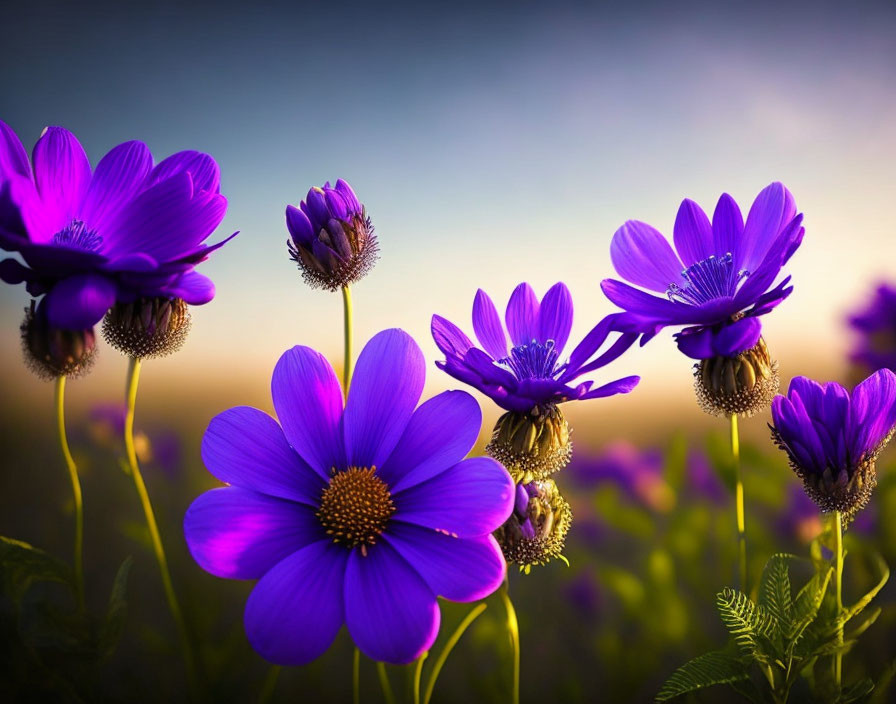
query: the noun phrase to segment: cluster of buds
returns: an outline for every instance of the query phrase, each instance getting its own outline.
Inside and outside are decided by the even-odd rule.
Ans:
[[[698,402],[702,409],[710,415],[729,417],[736,414],[747,418],[767,408],[779,390],[778,362],[772,360],[764,340],[761,336],[756,345],[734,357],[718,356],[703,360],[695,366],[695,389]]]
[[[185,342],[191,323],[190,315],[187,304],[180,298],[155,297],[157,298],[140,298],[128,303],[118,303],[110,309],[103,321],[103,334],[108,343],[128,356],[141,359],[167,356],[179,350]]]
[[[506,412],[497,422],[486,450],[489,455],[503,464],[517,483],[514,511],[505,524],[494,533],[508,563],[518,565],[520,570],[528,573],[532,566],[544,564],[558,558],[565,561],[562,553],[572,518],[570,506],[561,495],[552,476],[568,464],[572,453],[569,425],[558,406],[552,405],[545,408],[537,407],[528,412]]]
[[[25,308],[25,317],[20,327],[23,352],[27,366],[38,376],[44,379],[51,380],[62,376],[73,377],[84,375],[92,366],[97,355],[96,338],[93,328],[78,330],[66,330],[54,328],[50,325],[43,305],[37,305],[32,301],[29,308]]]

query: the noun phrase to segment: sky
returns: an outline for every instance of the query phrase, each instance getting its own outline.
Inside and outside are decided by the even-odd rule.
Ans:
[[[760,188],[777,179],[788,185],[805,217],[805,242],[788,266],[795,293],[764,321],[765,337],[781,365],[782,380],[800,372],[841,379],[849,340],[842,317],[869,296],[874,281],[896,277],[892,219],[896,139],[896,9],[883,4],[621,3],[608,5],[517,3],[501,7],[484,4],[192,4],[187,8],[163,3],[67,4],[28,2],[5,8],[0,57],[0,115],[30,148],[46,124],[64,125],[78,135],[94,165],[109,148],[128,139],[144,140],[158,160],[179,149],[207,150],[220,164],[229,213],[215,237],[241,233],[200,268],[218,284],[215,301],[193,311],[194,326],[185,350],[153,367],[150,397],[163,405],[177,391],[233,403],[266,403],[270,373],[281,352],[295,344],[312,345],[338,362],[341,352],[341,297],[306,288],[286,252],[285,205],[297,204],[309,187],[340,177],[349,181],[367,207],[379,238],[382,259],[354,291],[357,341],[388,327],[403,327],[418,340],[429,363],[428,393],[458,385],[431,364],[439,357],[428,331],[431,314],[439,313],[470,330],[470,310],[477,287],[487,290],[502,309],[515,284],[529,280],[540,295],[559,279],[569,284],[577,308],[573,340],[615,309],[600,293],[599,281],[614,274],[608,255],[611,235],[626,219],[643,219],[669,235],[680,200],[691,197],[710,212],[722,191],[735,196],[745,213]],[[667,333],[602,372],[601,380],[638,372],[643,383],[630,398],[596,402],[575,413],[636,417],[646,409],[673,417],[681,406],[696,414],[689,366]],[[27,298],[23,287],[2,286],[0,301],[0,373],[20,399],[49,398],[49,388],[23,373],[17,330]],[[79,383],[71,402],[83,405],[121,390],[126,362],[106,347],[92,375]]]

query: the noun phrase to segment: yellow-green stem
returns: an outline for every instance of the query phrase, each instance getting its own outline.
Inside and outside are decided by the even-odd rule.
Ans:
[[[501,590],[501,594],[507,617],[507,626],[513,652],[513,665],[512,704],[519,704],[520,686],[520,640],[519,635],[518,622],[515,610],[509,595],[509,585],[506,577],[504,584]]]
[[[840,511],[836,511],[834,515],[835,517],[835,553],[836,557],[835,574],[835,591],[838,620],[843,611],[842,582],[843,568],[842,515]],[[840,690],[842,679],[842,652],[838,651],[835,655],[834,668],[835,683],[838,691]],[[843,625],[840,623],[837,630],[837,643],[843,645]]]
[[[353,704],[360,704],[360,651],[358,647],[354,647],[353,664],[353,673],[352,677],[353,685]]]
[[[74,570],[77,596],[80,609],[84,609],[83,539],[83,506],[80,480],[77,469],[68,444],[65,425],[64,402],[66,377],[62,375],[57,378],[55,388],[55,402],[57,423],[60,443],[64,459],[69,473],[72,489],[75,519],[74,556]]]
[[[437,678],[449,655],[463,634],[472,623],[487,607],[486,603],[481,603],[472,609],[449,638],[434,665],[429,677],[425,691],[423,700],[423,704],[429,704]]]
[[[420,689],[423,665],[425,660],[428,656],[428,651],[426,651],[417,659],[414,673],[413,688],[413,704],[421,704],[420,693],[421,695]]]
[[[342,287],[343,300],[344,306],[344,367],[343,380],[344,392],[347,397],[352,375],[352,366],[353,314],[352,301],[350,287],[347,285]]]
[[[274,693],[279,676],[282,668],[278,664],[270,667],[269,671],[265,678],[260,695],[258,700],[259,704],[265,704],[270,701]]]
[[[378,661],[376,664],[377,671],[380,683],[386,704],[396,704],[395,696],[386,670],[385,663]]]
[[[739,584],[741,591],[746,592],[748,588],[747,581],[747,563],[744,502],[744,493],[740,458],[737,414],[731,414],[731,444],[735,476],[735,493],[739,564]]]
[[[176,624],[182,644],[189,682],[194,694],[198,694],[198,682],[193,651],[181,610],[174,590],[166,557],[152,506],[138,463],[134,441],[134,424],[135,408],[141,363],[140,358],[131,358],[129,368],[127,388],[127,405],[124,434],[125,446],[128,463],[144,513],[153,549],[159,568],[165,594],[171,614]]]

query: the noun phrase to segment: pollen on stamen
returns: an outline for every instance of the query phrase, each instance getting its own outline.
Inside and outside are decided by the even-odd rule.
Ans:
[[[375,467],[365,468],[351,467],[346,470],[335,472],[321,494],[320,506],[316,514],[327,535],[331,536],[334,542],[344,544],[347,548],[361,547],[361,554],[366,557],[368,546],[375,544],[395,510],[388,487],[384,481],[377,476]]]
[[[713,255],[693,264],[682,271],[681,276],[687,282],[684,287],[676,283],[670,283],[667,293],[669,300],[693,305],[699,305],[715,299],[734,296],[740,283],[750,275],[746,269],[735,271],[733,257],[730,252],[720,256]]]

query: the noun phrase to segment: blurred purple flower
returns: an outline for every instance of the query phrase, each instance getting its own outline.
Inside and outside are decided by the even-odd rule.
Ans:
[[[729,500],[729,493],[713,467],[706,453],[700,450],[692,450],[688,453],[687,462],[687,485],[694,489],[696,493],[717,504],[727,504]]]
[[[782,535],[795,538],[801,543],[808,544],[820,534],[823,529],[819,508],[798,484],[791,484],[788,489],[788,500],[782,512],[778,517],[776,524],[777,529]]]
[[[503,324],[490,297],[480,288],[473,303],[472,325],[481,347],[476,347],[458,327],[441,316],[433,315],[431,328],[434,340],[447,359],[436,364],[451,376],[476,388],[506,410],[523,413],[567,401],[600,398],[631,391],[638,384],[639,376],[629,376],[592,389],[593,381],[570,385],[576,379],[606,365],[624,353],[637,338],[636,334],[623,333],[601,356],[594,356],[624,315],[617,314],[603,319],[571,353],[566,361],[561,360],[573,323],[573,305],[571,295],[564,283],[558,283],[550,288],[540,303],[529,283],[521,283],[513,292],[508,303]]]
[[[161,469],[169,480],[174,480],[180,472],[182,455],[181,443],[177,434],[168,428],[150,426],[148,430],[140,429],[134,432],[135,447],[140,463],[150,465]],[[88,414],[88,432],[94,443],[117,453],[124,453],[123,439],[126,411],[126,407],[124,403],[109,402],[93,405]]]
[[[891,437],[896,421],[896,374],[884,368],[857,385],[851,394],[839,384],[831,382],[822,385],[805,377],[797,377],[792,380],[786,396],[777,396],[772,403],[773,439],[787,453],[793,469],[802,480],[807,493],[823,511],[844,511],[848,520],[866,504],[876,483],[875,462],[878,454]]]
[[[360,354],[345,407],[339,381],[327,360],[311,348],[296,346],[282,355],[273,373],[272,394],[280,424],[262,411],[246,407],[231,408],[213,419],[202,441],[202,458],[211,473],[231,486],[210,490],[195,500],[185,516],[184,531],[193,558],[207,571],[220,577],[258,580],[247,602],[244,620],[247,637],[255,650],[271,662],[294,665],[309,662],[325,652],[344,623],[359,649],[373,660],[408,664],[431,646],[439,629],[438,595],[460,602],[479,600],[493,592],[503,581],[507,566],[492,533],[512,513],[515,486],[504,468],[488,457],[464,459],[478,437],[482,417],[475,399],[461,391],[445,391],[415,409],[424,385],[425,361],[417,344],[402,330],[387,330],[373,337]]]
[[[782,268],[799,246],[804,233],[792,196],[781,183],[772,183],[757,195],[745,223],[737,204],[730,195],[722,194],[711,221],[695,202],[685,198],[680,207],[674,225],[674,250],[662,234],[646,223],[630,220],[617,230],[611,244],[611,258],[618,274],[631,283],[659,294],[655,295],[613,279],[603,280],[602,289],[610,300],[636,317],[645,342],[666,326],[689,326],[676,335],[679,349],[690,358],[734,357],[756,345],[762,332],[758,317],[769,312],[790,294],[789,277],[772,287]]]
[[[871,301],[862,309],[855,312],[848,317],[849,324],[858,334],[855,345],[849,355],[851,361],[870,370],[886,368],[896,371],[896,288],[886,283],[881,283],[877,287]]]
[[[615,484],[630,498],[655,511],[666,512],[674,506],[675,500],[674,492],[663,477],[664,457],[662,451],[656,448],[641,449],[626,441],[618,441],[609,445],[598,455],[580,454],[573,458],[569,466],[571,476],[582,488],[594,488],[606,483]]]
[[[579,572],[562,587],[568,601],[572,604],[576,616],[591,620],[595,619],[599,612],[602,604],[602,597],[596,575],[591,571],[586,569]]]
[[[84,149],[72,133],[60,127],[48,127],[36,143],[30,163],[19,137],[4,123],[0,121],[0,248],[19,253],[27,266],[12,258],[0,262],[0,279],[11,284],[25,283],[31,296],[46,295],[47,316],[52,327],[63,329],[83,329],[96,324],[116,301],[129,302],[141,297],[177,297],[193,305],[205,304],[215,296],[212,281],[193,268],[231,238],[210,246],[203,244],[223,219],[227,203],[219,191],[219,168],[211,156],[193,151],[178,152],[153,167],[152,156],[144,143],[133,140],[114,147],[92,170]]]

